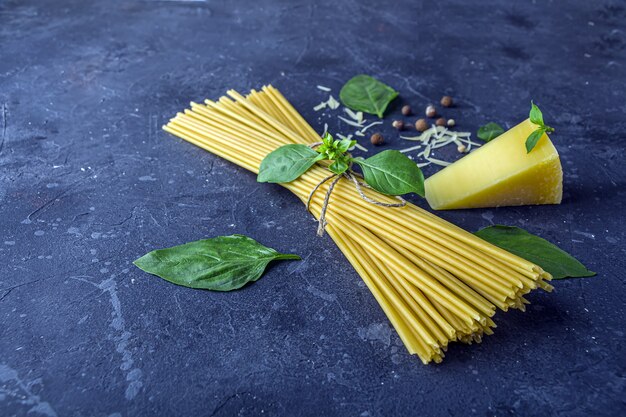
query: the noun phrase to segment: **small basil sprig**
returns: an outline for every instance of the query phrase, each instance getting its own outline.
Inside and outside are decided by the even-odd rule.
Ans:
[[[345,139],[339,140],[334,140],[331,134],[326,133],[322,138],[322,143],[314,152],[319,153],[319,160],[328,160],[335,161],[327,168],[336,174],[341,174],[349,169],[350,162],[350,158],[346,151],[356,144],[356,140]]]
[[[169,248],[152,251],[133,262],[139,268],[146,272],[160,277],[172,283],[192,288],[197,288],[218,291],[229,291],[240,288],[249,282],[259,280],[269,262],[276,260],[297,260],[302,259],[297,255],[283,254],[261,244],[247,236],[235,234],[230,236],[221,236],[209,239],[200,240]]]
[[[538,126],[536,130],[531,133],[526,140],[525,145],[528,154],[534,148],[542,136],[547,132],[554,132],[554,128],[551,127],[544,124],[543,116],[541,111],[531,100],[531,109],[529,113],[530,122]]]
[[[348,171],[353,163],[359,164],[363,172],[365,182],[374,189],[383,194],[396,196],[412,192],[424,197],[424,177],[418,166],[401,152],[394,150],[386,150],[366,159],[362,158],[352,158],[348,151],[357,142],[353,140],[334,140],[330,134],[326,133],[322,139],[322,144],[314,150],[305,145],[287,145],[280,147],[267,155],[261,163],[257,180],[258,182],[285,183],[293,181],[303,174],[317,162],[324,160],[333,161],[327,168],[335,174],[340,175]]]

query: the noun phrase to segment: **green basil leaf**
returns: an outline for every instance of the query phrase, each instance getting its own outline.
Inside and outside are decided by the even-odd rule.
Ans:
[[[322,143],[328,147],[332,147],[332,146],[334,142],[333,136],[330,133],[326,132],[322,138]]]
[[[504,133],[506,131],[498,123],[490,122],[485,125],[480,127],[477,132],[478,137],[486,142],[488,142]]]
[[[339,159],[341,160],[335,160],[328,168],[330,171],[336,174],[341,174],[343,173],[349,168],[349,164],[345,162],[346,161]]]
[[[300,260],[300,256],[279,253],[273,249],[263,246],[251,238],[241,235],[231,235],[196,241],[174,247],[152,251],[133,262],[138,267],[144,271],[162,278],[172,283],[192,288],[197,288],[218,291],[228,291],[240,288],[249,282],[259,280],[269,262],[276,260]]]
[[[531,109],[529,113],[529,117],[531,122],[539,126],[543,126],[544,124],[543,116],[541,111],[531,100]]]
[[[344,105],[354,110],[378,115],[379,118],[383,118],[383,115],[389,103],[398,96],[398,92],[385,84],[367,75],[357,75],[348,81],[342,88],[340,92],[340,99]]]
[[[533,148],[534,148],[545,132],[545,130],[543,127],[539,127],[530,134],[526,140],[525,145],[528,154]]]
[[[344,152],[348,151],[349,147],[350,148],[356,144],[356,140],[344,139],[343,139],[339,142],[338,146],[338,150],[343,153]]]
[[[546,240],[517,227],[494,225],[482,229],[476,232],[475,235],[497,246],[523,258],[538,265],[551,274],[555,280],[556,279],[583,277],[588,277],[596,275],[596,273],[587,269],[583,264],[567,253]]]
[[[401,152],[394,150],[386,150],[366,159],[356,158],[353,161],[361,166],[365,181],[369,185],[374,189],[384,194],[391,195],[400,195],[414,192],[424,197],[424,177],[418,166],[411,160]]]
[[[260,164],[259,173],[257,177],[257,182],[282,183],[288,183],[298,178],[319,160],[323,159],[323,156],[316,151],[303,144],[291,144],[282,146],[273,151],[267,155]]]

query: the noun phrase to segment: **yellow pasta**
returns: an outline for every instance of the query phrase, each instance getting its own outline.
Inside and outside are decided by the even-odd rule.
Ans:
[[[467,232],[410,203],[402,207],[383,207],[370,204],[361,197],[351,182],[343,178],[337,184],[329,199],[326,230],[367,285],[410,353],[415,354],[425,363],[440,362],[449,343],[455,341],[467,343],[480,342],[483,336],[492,334],[496,324],[491,319],[497,309],[506,311],[510,308],[523,310],[528,302],[523,296],[537,287],[551,292],[550,275],[538,266],[490,244]],[[194,103],[164,126],[165,130],[257,174],[263,157],[280,146],[292,143],[310,144],[320,141],[320,137],[278,90],[271,86],[264,86],[261,91],[253,90],[245,97],[231,90],[217,101],[206,100],[204,104]],[[313,167],[298,179],[284,186],[306,203],[313,188],[329,175],[322,163]],[[322,209],[324,197],[330,185],[329,181],[321,185],[310,201],[310,211],[318,220]],[[365,195],[387,203],[398,202],[392,198],[365,188]]]

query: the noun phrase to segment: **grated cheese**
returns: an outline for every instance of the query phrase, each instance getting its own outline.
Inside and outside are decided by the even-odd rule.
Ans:
[[[330,92],[331,90],[332,89],[321,85],[317,85],[317,88],[321,90],[326,92]]]
[[[314,111],[318,111],[323,109],[327,107],[327,102],[321,102],[321,103],[314,107],[313,109]]]
[[[457,132],[449,130],[448,127],[431,125],[433,126],[417,136],[400,136],[400,138],[411,141],[421,142],[421,144],[400,150],[401,153],[406,153],[418,150],[425,146],[424,151],[417,153],[417,158],[422,158],[426,162],[417,162],[419,168],[433,164],[443,166],[447,166],[452,163],[431,157],[432,151],[441,148],[454,144],[458,147],[462,145],[466,147],[465,154],[471,150],[471,145],[478,146],[481,145],[470,140],[471,136],[471,132]]]
[[[351,120],[345,118],[341,116],[338,116],[339,119],[350,125],[356,127],[361,128],[363,127],[362,124],[360,124]]]
[[[354,120],[358,123],[360,123],[360,120],[361,119],[362,121],[362,114],[360,111],[359,113],[361,113],[361,117],[359,120],[358,112],[357,114],[350,109],[346,107],[344,107],[344,112]]]
[[[429,157],[427,160],[434,164],[442,166],[447,166],[451,164],[451,162],[444,161],[439,159]]]
[[[329,107],[333,110],[337,109],[340,105],[340,103],[331,95],[330,95],[328,100],[327,103]]]
[[[337,109],[340,105],[340,104],[331,94],[326,102],[321,102],[321,103],[314,107],[314,111],[318,111],[328,107],[333,110]]]
[[[430,156],[431,147],[430,143],[429,145],[427,145],[425,150],[423,151],[421,155],[426,159],[428,160],[429,155]]]
[[[418,146],[411,147],[404,149],[403,149],[399,151],[403,153],[410,152],[416,150],[418,150],[423,145],[416,145]]]
[[[367,130],[373,126],[378,125],[384,123],[381,121],[377,122],[370,123],[369,125],[368,125],[364,127],[359,131],[362,133],[363,133]]]

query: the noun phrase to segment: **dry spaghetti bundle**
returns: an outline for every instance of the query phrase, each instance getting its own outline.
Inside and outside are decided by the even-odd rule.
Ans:
[[[495,327],[492,317],[497,309],[504,311],[512,308],[524,310],[527,302],[524,295],[537,288],[551,291],[549,274],[536,265],[488,243],[412,204],[401,207],[385,207],[372,204],[365,200],[350,181],[341,178],[334,187],[326,215],[326,230],[362,278],[391,322],[411,354],[417,354],[425,364],[431,361],[440,362],[449,342],[456,341],[467,343],[478,342]],[[267,85],[259,92],[254,90],[245,97],[232,90],[216,102],[208,100],[203,104],[191,103],[191,108],[180,113],[164,126],[165,130],[194,144],[256,173],[264,157],[278,147],[288,144],[314,144],[321,138],[276,88]],[[294,181],[283,185],[306,203],[313,189],[328,176],[328,171],[318,164]],[[312,196],[309,208],[317,219],[320,215],[329,183],[325,182]],[[398,202],[394,199],[371,190],[363,190],[370,198],[390,204]]]

